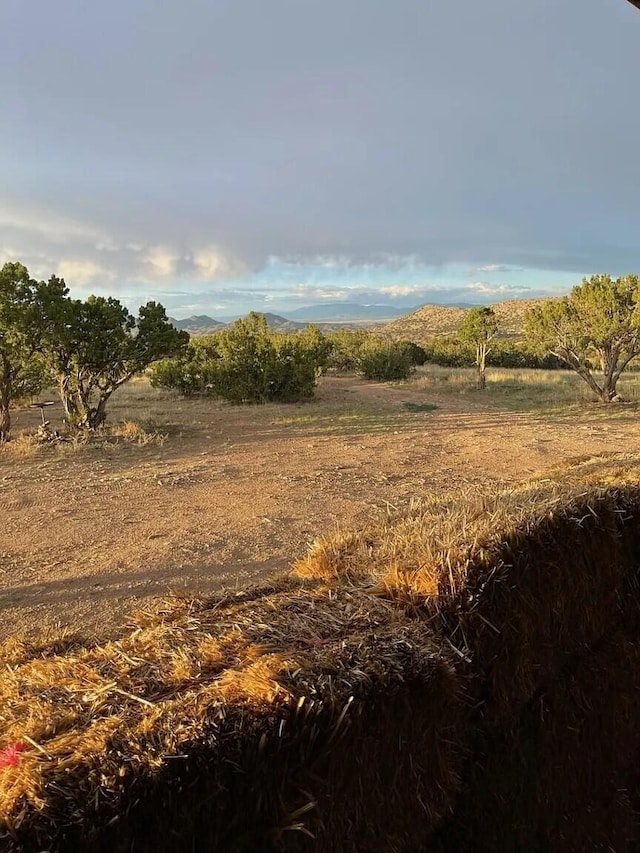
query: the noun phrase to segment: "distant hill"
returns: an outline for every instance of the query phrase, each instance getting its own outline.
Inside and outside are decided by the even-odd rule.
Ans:
[[[458,330],[469,308],[437,305],[426,305],[409,314],[401,317],[377,329],[379,334],[392,339],[409,339],[418,343],[425,342],[434,337],[453,334]],[[501,334],[515,337],[523,334],[525,315],[529,309],[546,301],[545,299],[512,300],[496,303],[491,306],[496,314]]]
[[[394,306],[381,304],[377,305],[365,305],[357,303],[335,302],[316,304],[300,308],[288,312],[289,317],[294,320],[301,320],[314,323],[318,322],[375,321],[391,320],[401,315],[403,311]]]
[[[274,330],[286,332],[304,328],[307,324],[303,322],[297,322],[279,315],[268,312],[255,312],[264,316],[269,327]]]
[[[225,323],[211,318],[206,315],[201,315],[179,320],[169,318],[170,322],[177,328],[187,330],[192,337],[212,334],[233,327],[235,321]],[[288,333],[303,329],[310,325],[311,321],[307,322],[294,320],[273,313],[267,312],[262,314],[266,319],[269,327],[276,332]],[[346,320],[337,320],[326,322],[312,322],[324,332],[347,328],[368,328],[380,325],[381,320],[370,319]]]
[[[170,317],[168,319],[175,328],[190,331],[196,331],[203,334],[210,330],[214,329],[223,325],[223,323],[206,315],[193,315],[187,318],[178,320]]]

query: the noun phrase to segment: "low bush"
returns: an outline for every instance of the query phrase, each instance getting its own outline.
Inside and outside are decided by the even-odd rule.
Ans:
[[[371,338],[371,333],[365,330],[345,330],[334,332],[328,336],[331,348],[327,361],[327,366],[339,372],[356,372],[359,368],[361,355],[363,348]]]
[[[419,366],[423,366],[427,361],[427,352],[423,347],[410,340],[404,340],[399,342],[407,354],[410,360],[412,365]]]
[[[184,395],[199,394],[212,394],[233,403],[293,402],[313,396],[317,375],[327,362],[328,348],[320,331],[307,330],[300,335],[285,335],[271,332],[263,315],[252,313],[248,317],[237,321],[232,329],[222,331],[214,336],[192,340],[184,357],[157,362],[151,372],[151,384],[155,387],[176,389]]]
[[[372,380],[387,381],[403,380],[408,378],[414,370],[414,364],[411,359],[410,352],[401,344],[371,339],[362,349],[358,367],[358,371],[364,378]]]
[[[341,330],[328,336],[331,348],[327,361],[327,365],[338,372],[355,372],[368,379],[382,381],[402,380],[408,378],[416,364],[423,364],[426,354],[423,348],[409,341],[391,342],[383,339],[365,330]]]

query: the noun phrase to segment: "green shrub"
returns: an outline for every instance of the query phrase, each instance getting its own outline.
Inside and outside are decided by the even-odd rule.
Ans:
[[[184,355],[174,358],[161,360],[153,364],[150,371],[150,382],[153,387],[172,389],[179,391],[184,396],[211,393],[215,379],[216,364],[220,357],[214,336],[203,336],[203,337],[191,339]]]
[[[203,364],[192,357],[193,353],[190,348],[186,356],[170,359],[163,359],[153,364],[150,371],[150,380],[152,387],[178,390],[182,395],[187,396],[206,393],[211,388],[212,370],[207,364]]]
[[[495,338],[491,343],[491,348],[487,355],[486,364],[493,367],[520,368],[564,369],[562,362],[556,357],[549,354],[537,353],[527,347],[523,341],[504,338]],[[473,347],[461,341],[455,336],[443,336],[432,339],[424,348],[427,363],[448,367],[472,367],[475,361],[475,351]]]
[[[330,338],[323,334],[317,326],[309,325],[304,330],[299,333],[298,338],[303,344],[304,349],[312,356],[314,362],[321,373],[324,373],[329,365],[333,350],[333,344]]]
[[[339,372],[355,372],[359,370],[360,366],[361,355],[363,348],[372,337],[371,333],[365,330],[345,330],[334,332],[327,337],[331,346],[331,350],[327,360],[327,366]]]
[[[281,336],[275,338],[276,353],[268,380],[268,399],[284,402],[293,402],[313,396],[318,374],[322,369],[322,365],[318,365],[317,358],[323,356],[313,346],[309,347],[307,342],[295,336]]]
[[[402,344],[372,339],[361,350],[358,371],[364,378],[374,380],[385,381],[406,380],[415,369],[408,351]]]
[[[423,347],[410,340],[403,340],[399,342],[407,354],[410,360],[412,365],[419,366],[423,366],[427,361],[427,352]]]
[[[157,362],[152,369],[151,382],[155,387],[174,388],[184,394],[212,394],[233,403],[262,403],[272,401],[291,402],[313,396],[317,375],[326,356],[326,346],[320,333],[284,335],[270,331],[263,315],[252,314],[237,321],[232,329],[224,330],[213,336],[198,338],[191,341],[185,357]]]
[[[49,369],[45,361],[36,353],[27,361],[25,361],[13,382],[12,389],[13,395],[15,400],[24,400],[35,396],[55,382],[55,377]]]

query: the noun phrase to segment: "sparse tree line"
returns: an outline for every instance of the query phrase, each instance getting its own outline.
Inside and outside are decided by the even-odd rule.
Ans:
[[[469,310],[456,336],[436,338],[424,347],[410,341],[388,341],[367,330],[345,330],[324,335],[314,326],[297,335],[282,335],[270,331],[263,316],[253,314],[235,324],[235,328],[205,339],[195,339],[180,358],[168,360],[152,367],[152,382],[158,386],[176,388],[185,393],[211,393],[236,402],[251,401],[292,400],[312,396],[317,373],[330,369],[341,372],[355,372],[369,379],[388,381],[407,379],[417,364],[433,363],[451,366],[476,366],[478,389],[485,389],[487,366],[573,370],[586,382],[597,398],[606,403],[618,399],[617,384],[621,375],[640,353],[640,279],[635,274],[614,279],[608,275],[594,275],[572,290],[570,296],[547,301],[532,309],[527,316],[523,341],[499,337],[497,318],[491,308],[480,307]]]
[[[232,403],[292,402],[312,397],[318,376],[328,370],[355,372],[367,378],[385,380],[404,379],[409,376],[423,351],[414,344],[384,341],[368,332],[346,330],[326,335],[313,325],[298,333],[287,334],[271,331],[263,315],[252,312],[247,317],[236,321],[233,327],[212,335],[194,338],[180,356],[162,360],[153,365],[150,372],[151,384],[156,387],[175,389],[185,395],[206,394],[222,398]]]
[[[428,362],[456,366],[477,365],[479,389],[486,387],[486,366],[564,368],[574,370],[602,402],[616,401],[618,379],[640,353],[640,279],[633,274],[613,280],[609,275],[591,276],[564,298],[546,301],[528,312],[524,342],[501,338],[493,310],[485,307],[469,310],[457,335],[434,339],[424,348],[411,341],[388,341],[372,331],[344,330],[325,335],[314,325],[295,335],[270,331],[264,316],[253,313],[213,336],[190,339],[188,334],[171,326],[163,306],[153,301],[141,307],[135,317],[114,297],[90,296],[87,300],[71,299],[66,283],[55,275],[45,282],[32,279],[22,263],[6,263],[0,271],[0,442],[10,438],[10,406],[18,399],[34,395],[56,383],[70,429],[95,429],[104,424],[109,397],[133,376],[150,368],[151,384],[187,395],[208,394],[236,403],[303,400],[312,396],[319,375],[328,370],[357,373],[368,379],[387,381],[407,379],[417,366]]]

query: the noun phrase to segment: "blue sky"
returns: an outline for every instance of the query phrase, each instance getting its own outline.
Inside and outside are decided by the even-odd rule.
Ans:
[[[464,0],[451,4],[420,0],[268,0],[184,0],[180,3],[137,0],[93,4],[78,0],[6,0],[1,4],[0,107],[4,131],[0,136],[0,261],[22,259],[36,276],[63,275],[75,294],[111,293],[133,306],[155,297],[174,315],[240,313],[250,308],[279,310],[333,300],[414,306],[426,302],[484,302],[565,292],[590,272],[640,272],[637,82],[640,78],[640,13],[624,0],[532,0],[524,5],[507,0]]]

